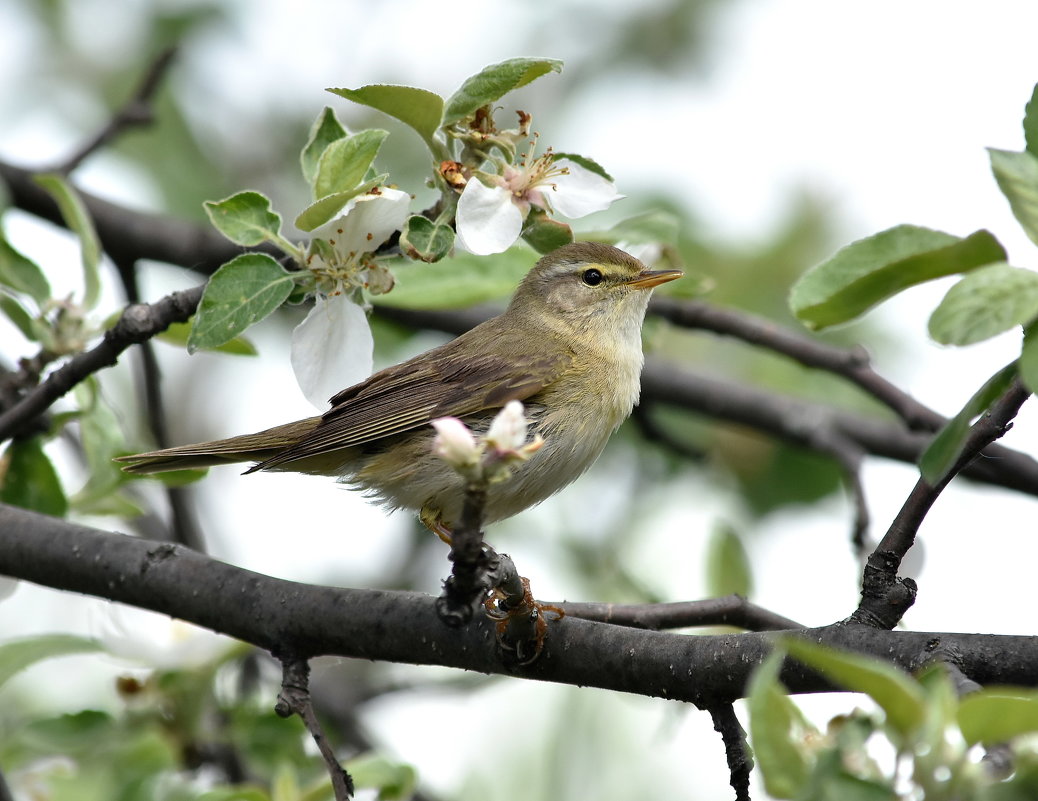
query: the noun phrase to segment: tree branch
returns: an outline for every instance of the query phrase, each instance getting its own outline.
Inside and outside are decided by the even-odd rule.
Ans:
[[[326,765],[336,801],[346,801],[354,795],[354,784],[352,778],[339,762],[314,711],[309,685],[310,667],[306,660],[283,654],[281,658],[283,672],[282,685],[274,711],[281,717],[286,718],[294,714],[300,717],[318,749]]]
[[[750,801],[749,788],[750,774],[754,765],[747,741],[746,734],[736,716],[734,708],[731,704],[723,704],[709,708],[715,730],[721,735],[725,750],[730,776],[730,783],[735,792],[736,801]]]
[[[481,618],[462,628],[447,628],[437,615],[434,598],[418,593],[319,587],[276,579],[221,563],[178,545],[156,543],[104,532],[0,504],[0,573],[64,590],[95,595],[167,614],[251,643],[276,654],[290,653],[302,659],[322,654],[416,664],[430,664],[683,700],[705,709],[743,696],[751,672],[771,650],[770,633],[688,636],[622,627],[568,617],[552,622],[540,658],[524,667],[501,658],[490,622]],[[963,656],[963,669],[977,682],[1038,686],[1038,637],[894,632],[853,624],[839,624],[801,632],[814,641],[877,656],[909,671],[920,667],[923,650],[937,642],[955,646]],[[795,693],[830,691],[832,687],[811,671],[790,663],[782,674],[782,682]]]
[[[145,341],[164,330],[172,323],[185,321],[191,317],[201,298],[203,285],[187,290],[174,293],[153,304],[135,304],[127,307],[116,324],[106,332],[101,342],[93,348],[78,354],[52,373],[39,385],[14,406],[0,414],[0,442],[12,437],[86,377],[117,362],[118,356],[131,345]]]
[[[857,622],[892,629],[915,600],[916,584],[910,579],[900,579],[897,574],[902,560],[914,543],[919,527],[932,506],[948,483],[992,443],[1009,429],[1011,422],[1031,393],[1017,378],[999,401],[972,426],[956,461],[941,479],[932,485],[923,478],[919,479],[882,539],[868,559],[863,573],[861,601],[851,618]]]

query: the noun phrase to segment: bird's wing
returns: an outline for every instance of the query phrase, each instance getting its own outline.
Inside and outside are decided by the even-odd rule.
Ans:
[[[315,428],[290,447],[254,466],[253,470],[269,469],[300,459],[366,443],[420,427],[439,417],[450,416],[459,417],[502,407],[512,399],[524,400],[548,386],[564,371],[571,361],[570,354],[548,355],[523,359],[522,369],[517,369],[516,358],[483,352],[476,354],[450,354],[439,360],[419,359],[386,369],[333,397],[333,406]]]

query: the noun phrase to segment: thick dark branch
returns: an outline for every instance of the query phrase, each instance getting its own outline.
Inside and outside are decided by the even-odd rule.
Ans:
[[[899,579],[897,574],[902,560],[914,543],[920,526],[932,506],[948,483],[992,443],[1009,429],[1011,422],[1031,393],[1017,378],[1002,398],[972,426],[955,463],[934,485],[920,478],[867,562],[863,575],[861,603],[853,615],[854,621],[889,628],[894,627],[914,600],[916,584],[910,579]]]
[[[540,658],[523,669],[501,660],[490,621],[476,619],[468,626],[450,629],[438,618],[433,597],[417,593],[319,587],[276,579],[221,563],[185,548],[100,531],[7,506],[0,506],[0,573],[69,591],[91,594],[167,614],[243,640],[275,653],[307,658],[320,654],[418,664],[434,664],[486,673],[519,674],[527,678],[689,701],[705,709],[743,697],[750,673],[770,651],[772,635],[764,633],[689,636],[627,628],[568,617],[552,622]],[[1038,637],[892,632],[850,623],[803,631],[811,640],[876,656],[910,671],[920,667],[920,655],[943,642],[962,653],[963,669],[977,682],[1038,686]],[[782,675],[783,682],[795,693],[828,691],[833,688],[814,674],[791,663]]]
[[[55,170],[67,174],[73,170],[89,156],[100,149],[130,128],[143,126],[152,123],[154,119],[152,101],[170,66],[176,53],[176,48],[167,48],[151,64],[133,95],[111,118],[101,130],[77,152]]]
[[[80,353],[49,375],[46,380],[14,406],[0,414],[0,442],[12,437],[86,377],[116,363],[119,355],[131,345],[145,341],[164,330],[172,323],[185,321],[191,317],[200,300],[203,286],[176,292],[153,304],[135,304],[126,308],[116,325],[107,331],[99,344],[90,350]]]

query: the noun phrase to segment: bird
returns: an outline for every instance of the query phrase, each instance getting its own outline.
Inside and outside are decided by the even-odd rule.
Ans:
[[[514,468],[509,479],[489,485],[482,521],[487,524],[508,518],[558,492],[586,471],[602,452],[609,438],[632,411],[639,397],[643,356],[641,330],[652,288],[681,277],[681,270],[652,270],[622,249],[593,241],[570,242],[541,257],[520,283],[505,311],[442,345],[378,372],[331,397],[327,412],[255,433],[120,457],[127,472],[141,474],[253,461],[247,471],[289,471],[333,476],[389,510],[416,510],[424,524],[449,542],[450,529],[460,520],[466,480],[433,452],[435,418],[457,417],[477,434],[485,433],[492,419],[510,400],[522,401],[531,435],[543,438],[543,446]]]

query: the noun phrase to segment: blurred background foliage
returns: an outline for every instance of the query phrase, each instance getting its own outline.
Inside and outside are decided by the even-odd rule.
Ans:
[[[249,49],[247,31],[269,24],[270,4],[230,2],[7,0],[8,75],[0,113],[10,127],[0,157],[27,167],[58,162],[101,127],[162,49],[177,46],[177,62],[157,97],[155,125],[128,132],[76,174],[82,186],[131,206],[205,222],[201,202],[248,188],[265,192],[282,209],[302,208],[307,200],[297,158],[313,116],[327,103],[354,129],[374,125],[392,132],[380,157],[400,186],[420,193],[428,155],[413,134],[394,121],[324,95],[323,86],[395,81],[448,92],[455,82],[430,67],[432,86],[400,54],[414,44],[358,23],[365,37],[381,36],[377,63],[360,79],[345,71],[315,74],[307,89],[277,81],[277,64],[336,61],[336,53],[316,53],[305,33],[272,30],[262,49]],[[674,600],[673,588],[650,568],[667,557],[637,537],[666,522],[681,543],[684,584],[677,597],[753,583],[744,553],[730,538],[752,543],[758,517],[790,505],[816,501],[839,489],[839,472],[832,462],[756,435],[658,407],[650,414],[676,438],[704,455],[696,462],[647,440],[628,422],[596,470],[566,493],[566,504],[535,511],[497,527],[491,538],[507,548],[530,548],[530,575],[559,574],[548,585],[575,600],[643,601]],[[146,710],[123,690],[82,703],[107,709],[47,717],[46,686],[12,682],[0,715],[2,769],[15,779],[43,765],[74,771],[75,780],[54,780],[40,796],[58,799],[224,798],[214,787],[244,776],[261,788],[232,797],[304,798],[322,774],[293,722],[271,720],[272,682],[247,702],[227,689],[247,673],[256,657],[239,655],[196,672],[148,673],[139,692],[154,702]],[[567,0],[542,9],[512,1],[486,9],[508,33],[487,57],[467,64],[468,72],[515,54],[565,57],[566,71],[522,89],[519,107],[532,111],[545,143],[580,142],[580,98],[606,94],[614,82],[672,82],[692,91],[710,81],[717,63],[710,36],[729,4],[711,0],[659,0],[647,5]],[[548,711],[493,770],[476,757],[462,766],[469,778],[453,778],[458,797],[509,798],[519,786],[527,799],[632,797],[717,797],[665,758],[666,748],[644,747],[641,734],[658,743],[679,725],[675,713],[594,692],[539,688]],[[828,203],[807,188],[792,188],[784,218],[752,241],[726,241],[710,232],[699,211],[706,198],[673,195],[637,177],[618,186],[630,199],[589,223],[598,229],[641,212],[667,210],[679,220],[679,256],[711,300],[792,325],[785,298],[795,276],[833,251],[840,229]],[[371,747],[355,733],[367,729],[379,750],[411,756],[393,728],[393,697],[421,711],[430,695],[473,714],[472,696],[504,704],[517,696],[500,681],[407,668],[329,663],[319,671],[318,691],[346,749]],[[858,409],[875,409],[841,383],[743,345],[649,321],[645,337],[652,354],[671,362]],[[408,521],[397,521],[394,548],[357,574],[315,558],[315,580],[434,591],[446,569],[442,544]],[[161,345],[173,434],[185,440],[238,431],[233,422],[214,420],[198,398],[221,393],[222,361],[185,358]],[[398,361],[443,339],[375,318],[376,365]],[[344,50],[354,41],[350,23],[369,11],[363,4],[316,3],[302,8],[311,25],[340,27]],[[218,553],[240,553],[208,514],[221,502],[198,484],[200,515]],[[632,136],[630,165],[603,165],[636,177],[638,164],[673,157],[662,147]],[[473,32],[446,10],[432,48],[461,48]],[[202,277],[177,275],[166,266],[145,264],[145,286],[165,289],[197,283]],[[288,308],[261,337],[261,358],[275,358],[262,345],[285,340],[302,313]],[[246,755],[243,774],[192,746],[201,737]],[[107,392],[136,430],[130,381],[106,376]],[[378,785],[386,799],[411,790],[397,764]],[[185,686],[213,704],[204,715],[181,716]],[[494,752],[501,746],[496,728],[486,728],[468,743]],[[684,515],[687,498],[710,496],[705,517]],[[406,2],[389,2],[376,14],[382,22],[412,9]],[[681,151],[683,130],[659,130],[660,141]],[[724,788],[724,764],[717,745],[713,779],[710,788]],[[833,335],[839,341],[862,341],[860,324]],[[177,766],[194,770],[188,783],[167,780]],[[615,767],[599,771],[601,754],[619,754]],[[619,136],[624,134],[624,109],[611,110]],[[65,754],[80,768],[41,760]],[[155,494],[141,488],[142,501],[157,503]],[[8,364],[23,354],[3,349]],[[714,529],[714,557],[705,559]]]

